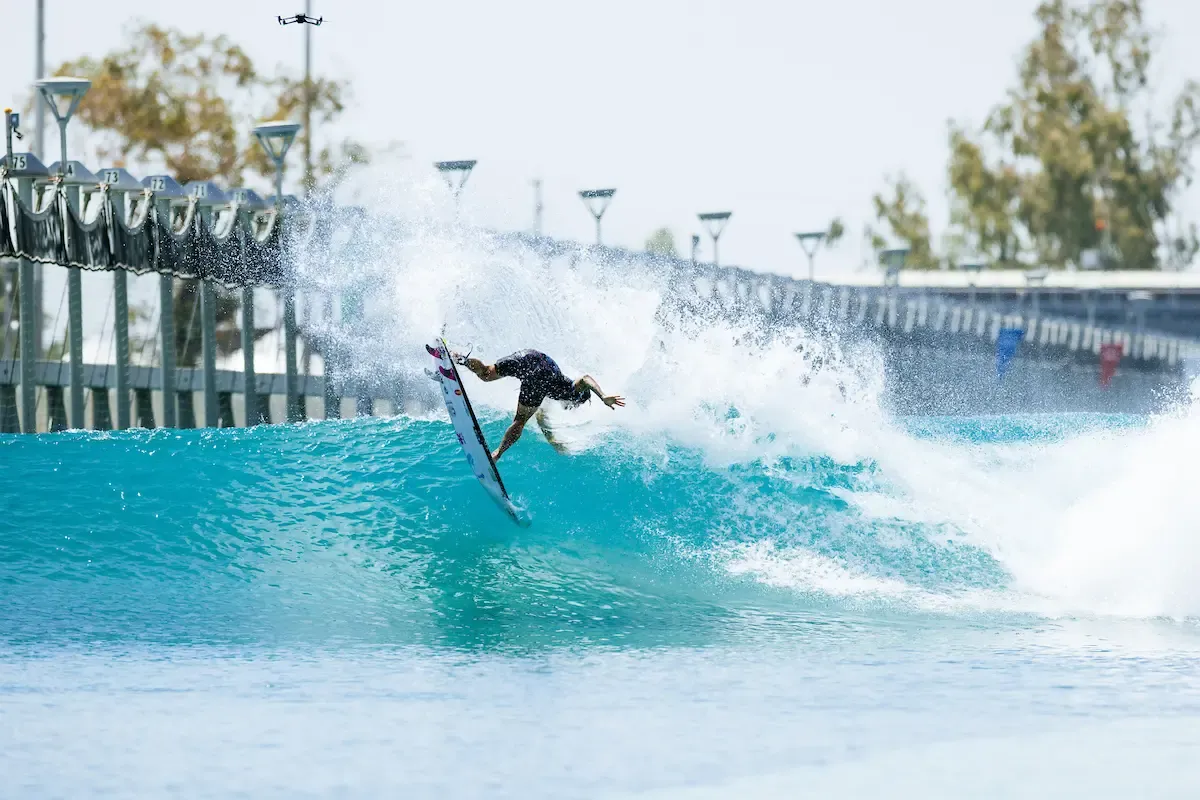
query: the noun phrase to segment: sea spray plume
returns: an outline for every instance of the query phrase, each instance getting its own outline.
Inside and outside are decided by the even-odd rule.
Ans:
[[[511,234],[501,234],[449,220],[428,179],[409,183],[402,173],[381,189],[378,175],[372,176],[374,195],[412,214],[401,219],[369,209],[356,237],[333,263],[310,270],[325,283],[365,288],[372,296],[353,326],[329,333],[351,353],[354,373],[365,376],[385,375],[432,399],[432,387],[422,387],[424,343],[443,329],[454,345],[473,346],[486,361],[529,346],[550,353],[568,373],[599,372],[605,385],[637,387],[639,411],[604,423],[643,430],[657,424],[664,435],[707,415],[718,405],[736,408],[746,431],[803,447],[818,446],[821,437],[792,435],[791,426],[846,428],[827,419],[848,405],[866,404],[879,422],[878,358],[867,341],[852,341],[853,358],[844,357],[843,337],[827,323],[818,324],[769,313],[774,284],[757,293],[726,279],[727,270],[673,260]],[[510,412],[512,389],[501,383],[472,387],[476,405]],[[788,406],[761,420],[756,406]],[[752,450],[743,455],[754,459],[763,455]],[[728,429],[727,419],[711,423]]]

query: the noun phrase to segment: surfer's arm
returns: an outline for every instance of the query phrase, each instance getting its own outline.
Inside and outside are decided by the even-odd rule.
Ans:
[[[599,397],[610,409],[616,406],[624,407],[625,403],[624,398],[616,395],[611,396],[605,395],[601,388],[594,378],[589,375],[585,375],[575,383],[586,387]]]
[[[509,447],[516,443],[523,431],[524,427],[536,412],[537,408],[519,404],[512,423],[506,431],[499,447],[492,455],[493,461],[497,461]]]
[[[489,382],[497,380],[501,377],[498,373],[495,365],[488,365],[475,358],[465,358],[462,363],[481,380],[485,382]]]

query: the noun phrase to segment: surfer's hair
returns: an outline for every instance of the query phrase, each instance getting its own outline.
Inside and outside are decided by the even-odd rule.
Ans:
[[[574,397],[568,400],[562,401],[564,407],[568,409],[576,408],[587,402],[591,399],[592,392],[590,387],[576,380],[574,387]]]

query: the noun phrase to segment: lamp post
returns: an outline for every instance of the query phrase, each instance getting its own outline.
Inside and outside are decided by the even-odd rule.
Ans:
[[[881,264],[885,267],[884,288],[886,297],[888,301],[889,326],[893,326],[895,322],[895,298],[894,289],[898,287],[900,273],[904,267],[909,250],[908,248],[895,248],[882,251],[880,255]]]
[[[908,248],[895,248],[882,251],[880,254],[880,260],[885,268],[885,285],[893,283],[898,284],[900,272],[904,267],[909,250]]]
[[[459,160],[457,161],[449,161],[435,162],[434,166],[441,173],[452,193],[455,201],[455,212],[457,217],[459,210],[459,201],[462,190],[473,169],[477,165],[477,160]]]
[[[68,267],[68,320],[71,426],[82,430],[85,426],[84,414],[83,373],[82,351],[83,347],[81,271],[76,267]],[[39,80],[35,84],[41,96],[57,120],[60,134],[60,157],[58,175],[60,182],[65,176],[68,168],[67,151],[67,125],[92,84],[88,79],[69,77],[57,77]],[[67,189],[68,204],[80,214],[79,189],[75,186]]]
[[[533,236],[541,236],[541,214],[542,210],[541,195],[541,179],[536,177],[533,181]]]
[[[275,206],[278,223],[283,211],[284,201],[282,190],[284,163],[285,157],[300,128],[299,124],[288,121],[270,121],[254,127],[254,134],[276,167],[275,194]],[[297,388],[296,341],[296,329],[294,287],[289,277],[283,288],[284,302],[285,368],[286,417],[289,422],[301,422]]]
[[[601,220],[607,209],[616,190],[611,189],[581,190],[579,195],[596,221],[596,245],[602,244],[601,227]]]
[[[1039,290],[1044,284],[1049,272],[1048,268],[1043,267],[1025,271],[1024,275],[1030,296],[1032,313],[1033,317],[1038,317],[1040,313]]]
[[[971,307],[974,307],[976,300],[976,287],[979,273],[984,269],[984,264],[976,262],[964,262],[959,265],[959,269],[968,272],[969,297],[968,302]]]
[[[716,212],[700,213],[698,217],[713,240],[713,262],[714,266],[719,266],[719,253],[718,248],[719,242],[719,238],[728,222],[732,212],[725,212]]]
[[[811,283],[814,279],[814,264],[815,254],[827,235],[825,231],[818,231],[814,232],[796,233],[795,235],[798,240],[808,259],[809,267],[809,274],[808,278]]]

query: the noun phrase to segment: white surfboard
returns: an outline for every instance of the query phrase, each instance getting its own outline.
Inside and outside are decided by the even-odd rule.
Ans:
[[[427,345],[426,349],[434,359],[435,369],[428,374],[441,385],[445,403],[456,435],[473,473],[492,499],[520,526],[527,527],[529,523],[518,511],[509,497],[466,393],[451,357],[448,345],[443,337],[436,345]]]

